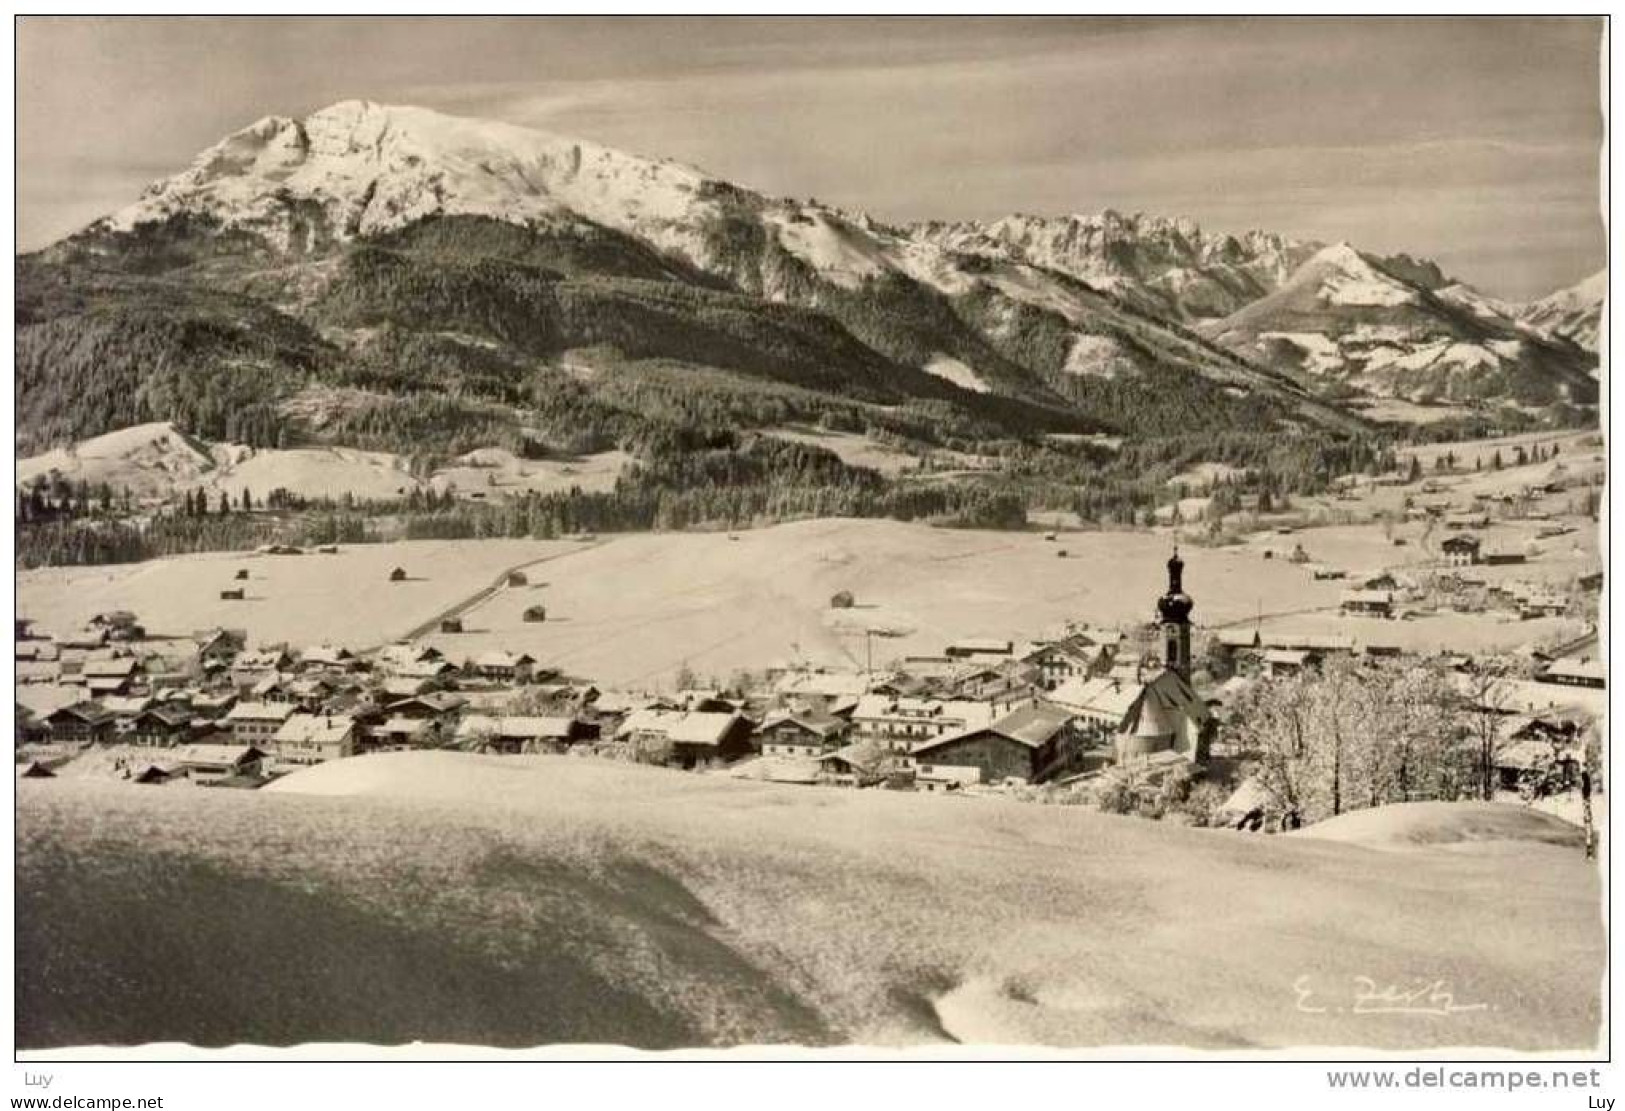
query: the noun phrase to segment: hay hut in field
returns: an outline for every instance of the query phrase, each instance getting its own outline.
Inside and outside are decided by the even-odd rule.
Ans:
[[[237,581],[243,581],[248,580],[250,576],[248,568],[240,568],[235,572],[234,579]]]
[[[525,609],[523,616],[523,620],[528,623],[539,623],[546,621],[546,610],[544,606],[540,605],[534,605]]]
[[[507,587],[523,587],[528,585],[528,579],[525,573],[521,571],[510,571],[506,577]]]
[[[222,590],[220,593],[220,600],[231,600],[240,601],[245,599],[245,591],[241,588]]]
[[[855,604],[855,597],[851,591],[843,590],[834,594],[830,600],[830,607],[840,609],[853,608]]]
[[[407,573],[402,567],[396,567],[390,572],[389,579],[390,582],[404,582],[407,578]]]
[[[464,632],[463,624],[460,618],[456,617],[448,617],[441,620],[439,624],[440,632],[444,634],[459,634]]]

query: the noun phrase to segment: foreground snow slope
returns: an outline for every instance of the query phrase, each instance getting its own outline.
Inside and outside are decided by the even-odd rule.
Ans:
[[[1316,1046],[1586,1048],[1596,1042],[1603,945],[1595,875],[1577,851],[1516,840],[1468,854],[1422,848],[1397,856],[1355,845],[1185,829],[1071,809],[991,800],[776,786],[568,757],[496,758],[433,752],[364,757],[301,772],[258,794],[30,780],[19,783],[19,1040],[24,1047],[179,1039],[212,1044],[419,1040],[515,1046],[580,1040],[653,1046],[793,1042],[1132,1044],[1230,1049]],[[1441,980],[1462,1010],[1446,1015],[1351,1013],[1359,976],[1404,990]],[[1305,988],[1325,1010],[1300,1008]]]

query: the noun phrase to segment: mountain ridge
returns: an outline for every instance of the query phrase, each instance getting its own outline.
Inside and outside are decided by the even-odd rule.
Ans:
[[[468,388],[505,405],[524,401],[574,347],[613,348],[622,360],[677,359],[762,381],[844,392],[863,404],[943,406],[1012,436],[1048,429],[1162,435],[1196,420],[1215,426],[1363,430],[1367,422],[1341,404],[1345,388],[1211,330],[1206,310],[1240,312],[1279,291],[1322,246],[1267,233],[1205,234],[1192,220],[1115,214],[891,227],[860,213],[760,194],[687,165],[498,122],[462,119],[423,109],[345,100],[304,117],[268,116],[223,138],[119,211],[18,262],[18,391],[49,440],[108,431],[107,420],[202,420],[226,439],[275,423],[289,396],[313,385],[344,385],[405,350],[426,363],[413,388],[444,393],[448,416]],[[125,365],[112,388],[95,380],[87,349],[137,348],[157,373]],[[207,405],[177,395],[201,379],[205,393],[230,388]],[[1445,281],[1435,265],[1402,260],[1407,274]],[[105,396],[95,415],[75,414],[83,392]],[[474,347],[437,338],[442,332],[479,337]],[[69,398],[52,376],[78,387]],[[262,316],[252,334],[238,325]],[[155,390],[153,373],[174,381]]]

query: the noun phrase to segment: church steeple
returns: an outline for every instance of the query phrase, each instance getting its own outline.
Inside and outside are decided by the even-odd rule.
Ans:
[[[1182,581],[1184,563],[1180,558],[1176,547],[1167,563],[1168,577],[1168,590],[1156,603],[1161,626],[1165,666],[1181,675],[1187,683],[1191,680],[1190,615],[1195,603],[1184,591]]]

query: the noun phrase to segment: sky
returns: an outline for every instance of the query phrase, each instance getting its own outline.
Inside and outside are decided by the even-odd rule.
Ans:
[[[1488,293],[1523,300],[1595,273],[1606,261],[1598,198],[1603,121],[1599,105],[1600,19],[545,19],[87,19],[22,17],[18,25],[18,249],[36,249],[133,200],[147,183],[183,169],[203,147],[267,114],[300,116],[338,100],[360,98],[509,121],[686,162],[767,194],[815,198],[895,222],[1121,210],[1193,217],[1212,231],[1257,229],[1429,258]]]

